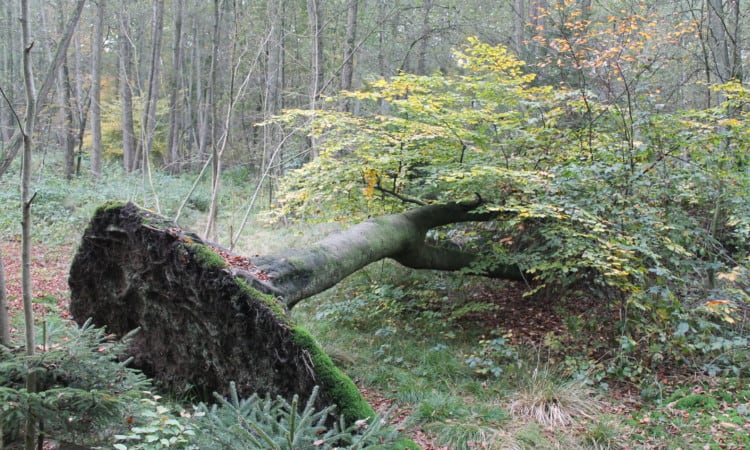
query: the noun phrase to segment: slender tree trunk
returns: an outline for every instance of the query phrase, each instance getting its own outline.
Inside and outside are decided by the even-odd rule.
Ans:
[[[727,28],[729,26],[724,9],[723,0],[708,0],[708,14],[711,44],[710,46],[713,54],[714,71],[720,82],[724,83],[730,80],[732,73],[732,66],[730,63],[730,44],[728,39]]]
[[[198,160],[201,161],[208,157],[206,149],[208,137],[208,108],[207,93],[203,84],[201,41],[200,34],[196,25],[193,33],[196,41],[194,46],[193,59],[195,86],[196,119],[197,137],[197,143]]]
[[[70,73],[67,55],[62,62],[58,77],[60,112],[60,120],[63,124],[64,168],[64,172],[66,179],[70,180],[74,173],[75,143],[76,139],[74,110],[70,77]],[[63,0],[58,0],[58,33],[64,33],[65,20],[63,12]]]
[[[10,333],[9,310],[5,278],[2,245],[0,245],[0,345],[10,346]],[[2,431],[0,428],[0,440],[2,440]]]
[[[284,39],[284,25],[283,20],[284,2],[277,0],[268,0],[267,5],[268,31],[264,108],[263,112],[264,120],[268,120],[275,115],[279,114],[283,107],[282,90],[284,80],[283,67]],[[279,161],[281,161],[281,130],[277,124],[273,124],[263,127],[263,155],[262,168],[276,167],[269,172],[272,174],[268,182],[269,203],[273,200],[274,181],[281,172]]]
[[[11,89],[7,89],[6,94],[10,104],[8,108],[0,108],[0,138],[2,138],[4,143],[9,142],[13,135],[13,130],[17,129],[10,108],[14,104],[13,95],[16,85],[11,83],[17,79],[15,60],[16,58],[16,24],[13,19],[15,10],[15,3],[10,1],[5,3],[5,21],[3,25],[5,32],[3,35],[5,53],[3,56],[3,81],[10,84]],[[3,145],[3,151],[5,151],[5,145]],[[0,176],[2,176],[2,171],[0,171]]]
[[[221,158],[220,158],[217,139],[217,103],[215,98],[218,79],[218,58],[220,42],[220,36],[221,14],[223,7],[223,0],[214,0],[214,15],[212,49],[212,56],[209,89],[208,95],[211,112],[212,182],[211,199],[206,227],[203,235],[208,239],[216,240],[216,223],[218,212],[218,192],[220,187],[221,169]]]
[[[525,32],[527,21],[525,12],[526,0],[513,0],[512,7],[513,38],[513,46],[516,53],[520,58],[524,53],[524,48]]]
[[[32,142],[36,112],[36,89],[34,83],[31,52],[33,45],[30,35],[30,23],[29,4],[28,0],[21,0],[21,18],[23,53],[23,66],[26,101],[26,113],[24,126],[21,131],[23,143],[22,188],[21,204],[22,210],[22,293],[24,310],[26,346],[26,354],[31,357],[35,352],[34,322],[32,298],[31,257],[31,206],[33,199],[31,192],[32,151]],[[34,450],[36,443],[37,431],[37,419],[29,413],[26,419],[25,436],[25,450]],[[29,370],[27,376],[27,392],[36,392],[36,380],[33,371]]]
[[[103,29],[106,0],[97,0],[97,14],[94,29],[92,57],[91,106],[92,145],[91,166],[91,171],[95,178],[101,178],[102,153],[101,106],[101,76],[103,45]]]
[[[130,35],[129,19],[125,11],[118,12],[119,26],[119,48],[120,94],[122,106],[121,113],[121,121],[123,140],[123,161],[125,172],[130,174],[135,168],[136,141],[134,126],[132,82],[133,84],[132,69],[132,45]]]
[[[325,82],[324,77],[325,62],[324,58],[323,19],[323,8],[321,0],[307,0],[307,6],[310,29],[312,39],[311,46],[311,70],[312,72],[310,90],[310,110],[315,112],[318,108],[318,101],[320,100],[321,92]],[[318,153],[316,138],[310,137],[311,160],[316,158]],[[312,120],[316,120],[313,116]]]
[[[174,0],[173,4],[174,10],[174,33],[173,56],[173,69],[172,90],[170,96],[170,105],[169,128],[167,143],[167,160],[169,164],[169,172],[176,173],[181,170],[180,155],[180,147],[181,121],[182,117],[181,110],[182,99],[180,97],[180,93],[182,89],[183,44],[182,39],[183,34],[182,29],[184,6],[183,0]]]
[[[353,85],[355,57],[355,43],[357,30],[358,0],[348,0],[347,7],[347,18],[346,33],[344,45],[343,60],[341,80],[341,89],[348,91],[352,89]],[[350,100],[342,100],[339,106],[340,111],[351,111],[352,107]]]
[[[62,63],[75,30],[86,0],[78,0],[71,16],[67,23],[65,31],[57,46],[54,58],[48,69],[43,82],[40,88],[36,94],[36,102],[43,104],[46,100],[48,94],[56,79],[59,68]],[[1,178],[17,155],[23,143],[23,133],[19,131],[14,133],[6,147],[6,152],[2,161],[0,161],[0,176]]]
[[[153,193],[157,211],[160,209],[158,197],[153,187],[150,163],[151,153],[156,127],[156,122],[157,104],[159,92],[159,73],[163,26],[164,0],[155,0],[153,6],[152,29],[152,41],[148,88],[142,122],[141,140],[142,146],[142,158],[141,162],[143,171],[143,175],[145,179],[149,184]]]
[[[143,144],[142,165],[144,172],[149,173],[149,160],[153,142],[156,125],[156,113],[159,90],[159,71],[160,65],[163,24],[164,0],[155,0],[153,4],[152,29],[152,40],[148,87],[142,123],[142,138]]]
[[[432,33],[432,28],[430,22],[430,16],[433,5],[432,0],[424,0],[423,7],[423,20],[418,53],[417,56],[417,60],[416,75],[425,75],[427,70],[427,51],[431,33]]]

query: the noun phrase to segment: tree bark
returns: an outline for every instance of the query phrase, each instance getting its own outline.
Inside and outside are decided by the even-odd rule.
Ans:
[[[433,5],[432,0],[424,0],[422,8],[423,10],[423,17],[422,28],[420,36],[419,51],[418,49],[417,60],[416,75],[425,75],[427,70],[427,53],[428,45],[432,31],[432,27],[430,23],[430,15]]]
[[[325,60],[324,56],[323,21],[323,6],[321,0],[307,0],[307,8],[312,40],[311,45],[311,58],[310,97],[310,110],[314,112],[318,109],[318,104],[325,81],[324,76]],[[310,154],[310,159],[314,159],[318,156],[317,141],[317,137],[309,137]]]
[[[76,140],[76,128],[69,67],[67,53],[60,67],[58,75],[59,100],[61,109],[60,114],[60,119],[63,124],[62,141],[64,148],[64,172],[66,179],[70,180],[74,173],[75,148]],[[65,23],[63,9],[63,0],[58,1],[58,32],[63,34]]]
[[[347,91],[352,89],[354,76],[355,44],[357,28],[358,0],[348,0],[346,32],[344,47],[341,80],[341,90]],[[351,102],[347,99],[343,99],[338,107],[342,111],[351,111]]]
[[[267,32],[267,51],[265,81],[265,92],[263,110],[263,118],[266,122],[280,113],[283,107],[284,67],[283,61],[285,38],[283,15],[285,4],[284,0],[268,0],[266,5],[268,25]],[[271,175],[268,179],[268,193],[269,203],[273,203],[274,187],[275,179],[282,174],[281,166],[278,162],[282,160],[282,131],[278,124],[272,123],[263,127],[263,147],[262,172],[267,170]]]
[[[290,250],[277,255],[259,257],[253,260],[258,272],[264,275],[259,281],[251,281],[262,289],[283,299],[288,307],[292,307],[302,300],[330,288],[347,276],[373,262],[386,258],[390,258],[409,268],[453,271],[467,268],[478,259],[478,255],[429,245],[425,241],[427,231],[439,226],[468,221],[485,221],[495,218],[493,214],[478,214],[471,211],[480,205],[477,201],[424,206],[401,214],[380,216],[355,225],[342,232],[330,236],[307,249]],[[487,276],[517,280],[523,279],[521,272],[516,266],[502,266],[483,274]],[[247,278],[258,278],[253,273],[247,274],[240,271],[240,275]]]
[[[133,108],[133,99],[132,84],[133,80],[132,71],[132,45],[130,35],[129,19],[124,11],[118,12],[119,26],[119,49],[120,93],[122,105],[121,113],[121,117],[123,141],[123,163],[125,172],[129,173],[135,169],[136,140],[135,138]]]
[[[97,13],[95,22],[93,39],[91,83],[91,112],[92,142],[91,171],[96,179],[101,178],[102,153],[101,106],[101,76],[103,45],[103,31],[105,8],[106,0],[97,0]]]
[[[34,44],[31,40],[30,27],[29,0],[21,0],[21,19],[23,54],[23,69],[26,100],[26,113],[24,123],[20,130],[23,143],[23,152],[21,185],[22,231],[22,292],[24,312],[26,355],[33,356],[35,352],[35,344],[32,293],[31,262],[31,206],[33,199],[31,192],[32,147],[37,100],[37,94],[33,75],[31,51]],[[38,430],[36,417],[29,415],[26,419],[24,445],[25,450],[34,450]],[[31,393],[36,392],[36,377],[30,367],[26,383],[26,390]]]
[[[210,119],[211,125],[211,158],[212,168],[211,197],[206,226],[203,236],[208,239],[216,240],[216,221],[218,213],[218,193],[220,188],[222,167],[219,152],[217,135],[218,117],[216,95],[218,79],[218,60],[221,35],[220,30],[224,0],[214,0],[214,15],[210,77],[208,98],[211,111]]]
[[[173,67],[172,90],[170,96],[170,105],[169,128],[167,143],[167,158],[169,170],[173,174],[181,171],[181,166],[179,150],[179,146],[181,130],[181,100],[179,96],[182,89],[182,71],[183,61],[182,24],[183,20],[184,4],[183,0],[176,0],[173,5],[174,9],[174,32],[173,55]]]
[[[161,59],[161,49],[163,26],[164,0],[155,0],[153,5],[152,28],[152,39],[151,54],[147,93],[142,122],[141,141],[142,150],[141,159],[141,166],[143,170],[144,176],[150,180],[150,159],[156,126],[156,115],[157,103],[159,92],[159,71]]]
[[[0,345],[10,346],[10,331],[9,310],[5,278],[4,267],[2,256],[3,252],[1,244],[0,246]],[[2,439],[1,434],[0,439]]]

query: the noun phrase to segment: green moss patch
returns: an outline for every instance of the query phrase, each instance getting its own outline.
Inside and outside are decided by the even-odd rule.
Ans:
[[[97,216],[103,213],[108,212],[112,210],[124,207],[126,203],[119,201],[107,201],[96,208],[94,216]]]
[[[334,364],[330,358],[323,350],[314,338],[305,330],[296,326],[292,328],[292,341],[299,346],[309,352],[321,385],[328,394],[348,423],[361,419],[375,417],[375,411],[365,400],[352,380],[338,368]]]
[[[193,242],[189,242],[184,244],[192,254],[195,259],[207,269],[222,269],[228,266],[223,257],[222,257],[205,245]]]
[[[288,311],[283,303],[277,298],[271,295],[264,294],[254,289],[245,281],[239,277],[235,277],[235,281],[243,292],[251,298],[255,299],[263,303],[270,308],[279,321],[290,325]]]

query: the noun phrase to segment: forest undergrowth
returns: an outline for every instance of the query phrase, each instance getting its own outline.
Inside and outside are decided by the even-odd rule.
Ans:
[[[295,309],[293,314],[318,338],[337,364],[355,380],[372,404],[399,431],[427,449],[573,448],[722,448],[737,449],[750,447],[750,390],[746,366],[713,372],[708,365],[658,365],[660,353],[670,351],[669,346],[641,348],[618,335],[621,310],[582,291],[571,290],[561,297],[547,291],[524,297],[525,286],[459,275],[407,271],[390,262],[378,262]],[[67,268],[84,225],[96,205],[108,199],[136,200],[154,208],[147,189],[134,187],[131,179],[114,173],[104,189],[83,181],[68,182],[51,177],[40,178],[35,209],[34,278],[37,325],[45,330],[72,328],[67,311]],[[143,389],[136,409],[115,409],[114,420],[98,429],[75,430],[66,436],[72,440],[77,433],[93,433],[83,440],[92,443],[104,439],[121,448],[195,448],[193,422],[201,410],[191,408],[189,400]],[[3,225],[2,248],[16,341],[23,341],[19,286],[20,260],[14,209],[4,200],[0,220]],[[336,227],[271,227],[255,224],[243,240],[241,252],[267,252],[293,241],[302,246]],[[174,195],[159,199],[166,215],[180,204],[179,192],[186,192],[191,180],[160,175],[158,192]],[[239,181],[228,188],[221,204],[224,225],[240,214],[244,186]],[[48,332],[38,347],[42,354],[74,343],[68,332]],[[184,226],[197,226],[205,193],[199,189],[189,204]],[[726,346],[729,352],[743,352],[736,346]],[[736,329],[746,330],[746,316]],[[13,191],[3,185],[3,197]],[[255,235],[263,248],[253,244]],[[733,338],[747,338],[746,331]],[[734,361],[744,361],[736,353]]]

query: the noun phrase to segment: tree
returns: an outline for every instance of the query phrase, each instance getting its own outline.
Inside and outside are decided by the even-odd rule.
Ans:
[[[163,27],[164,5],[164,0],[155,0],[153,3],[152,26],[152,38],[147,93],[141,125],[141,138],[140,142],[141,152],[141,159],[140,163],[145,177],[151,180],[151,171],[150,164],[151,152],[154,141],[154,136],[157,124],[157,104],[159,92],[159,71],[161,63],[161,51]]]
[[[170,113],[169,118],[169,128],[167,142],[167,160],[170,172],[175,173],[180,171],[181,167],[179,150],[181,137],[181,109],[182,99],[179,97],[182,90],[183,48],[183,32],[182,28],[184,9],[184,4],[183,0],[178,0],[173,3],[174,11],[174,30],[172,80],[172,89],[170,94],[169,109]]]
[[[347,10],[346,33],[343,54],[343,59],[341,75],[341,89],[345,91],[351,90],[353,85],[355,58],[355,43],[357,31],[358,16],[358,0],[348,0],[347,5]],[[350,101],[343,97],[339,108],[343,111],[351,111]]]
[[[132,85],[133,81],[132,68],[132,50],[131,35],[128,16],[126,11],[122,10],[118,10],[119,34],[119,69],[120,95],[122,104],[121,109],[121,120],[123,147],[123,164],[126,173],[129,173],[136,168],[137,164],[136,157],[136,144],[133,113],[133,96]]]
[[[102,152],[103,153],[102,143],[101,96],[102,60],[104,41],[103,34],[105,11],[106,0],[97,0],[95,28],[94,26],[92,64],[91,106],[92,147],[91,164],[91,171],[98,180],[101,176]]]
[[[10,332],[9,309],[6,286],[5,279],[5,272],[4,263],[2,257],[2,246],[0,246],[0,345],[10,346]]]
[[[31,208],[34,196],[31,192],[32,152],[37,103],[37,93],[34,82],[31,53],[34,44],[31,38],[29,4],[28,0],[21,0],[21,17],[24,81],[26,100],[26,111],[23,125],[19,124],[23,142],[22,177],[21,190],[22,226],[22,290],[25,331],[25,348],[27,356],[33,356],[35,352],[35,343],[32,295],[31,260],[31,231],[32,227]],[[26,418],[25,437],[25,450],[33,450],[36,444],[37,430],[37,418],[30,415]],[[36,376],[30,375],[27,379],[27,392],[36,392]]]
[[[66,56],[61,65],[58,77],[58,94],[60,106],[60,122],[64,124],[62,128],[62,144],[64,148],[64,172],[67,179],[71,179],[75,171],[76,120],[73,96],[73,91],[70,76],[69,60],[66,52]],[[63,33],[65,24],[63,1],[58,1],[58,33]],[[77,103],[80,103],[81,98],[77,98]]]

